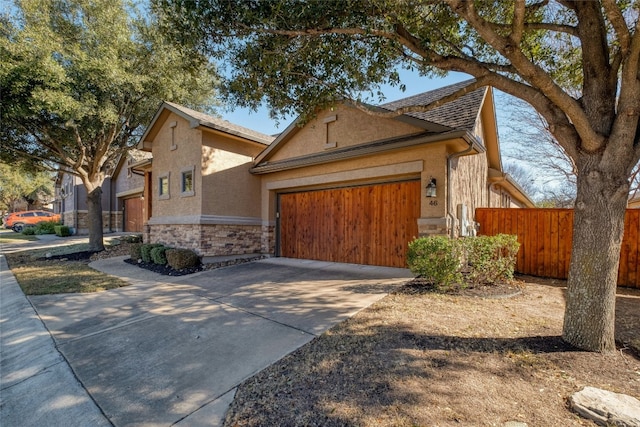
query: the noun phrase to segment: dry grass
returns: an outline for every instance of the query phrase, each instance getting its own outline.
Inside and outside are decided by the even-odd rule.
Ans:
[[[124,281],[97,271],[88,266],[90,260],[40,260],[46,256],[57,256],[86,251],[89,244],[78,244],[51,248],[6,254],[7,261],[21,288],[26,295],[36,295],[66,293],[85,293],[102,291],[129,285]]]
[[[426,293],[410,294],[400,292],[389,296],[346,322],[337,326],[246,382],[240,387],[226,421],[226,426],[459,426],[500,426],[509,421],[524,421],[530,426],[565,426],[596,425],[570,412],[566,398],[587,385],[640,397],[640,360],[624,348],[614,354],[602,355],[578,351],[565,345],[560,338],[564,305],[564,288],[528,282],[521,296],[505,299],[494,299]],[[640,292],[631,291],[620,296],[618,316],[620,339],[624,341],[637,336],[640,329]]]
[[[33,241],[38,240],[37,237],[33,236],[24,235],[20,233],[16,233],[11,230],[5,229],[0,230],[0,244],[13,243],[27,241]]]

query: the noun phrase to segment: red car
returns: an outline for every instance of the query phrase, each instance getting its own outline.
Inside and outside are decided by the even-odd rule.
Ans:
[[[25,226],[34,226],[43,222],[60,222],[61,220],[60,214],[56,214],[51,212],[36,210],[31,211],[27,211],[10,213],[4,220],[4,227],[9,228],[16,232],[21,232]]]

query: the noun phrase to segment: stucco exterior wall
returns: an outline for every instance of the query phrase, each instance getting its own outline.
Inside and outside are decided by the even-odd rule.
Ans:
[[[260,178],[250,173],[253,157],[257,155],[263,147],[252,145],[216,134],[204,133],[202,155],[202,214],[211,215],[253,218],[257,219],[260,215]]]
[[[354,109],[340,105],[331,110],[326,110],[318,114],[316,118],[297,131],[293,138],[276,151],[269,160],[273,161],[293,158],[323,151],[357,145],[363,143],[424,132],[424,130],[392,119],[376,118]]]
[[[152,150],[153,158],[153,173],[152,178],[153,206],[152,217],[163,216],[175,216],[199,214],[201,210],[202,192],[202,182],[201,175],[202,153],[201,149],[202,131],[191,128],[188,121],[175,114],[171,113],[160,129],[153,142]],[[189,168],[194,168],[194,194],[186,196],[181,195],[181,172]],[[168,176],[169,182],[169,195],[165,198],[159,197],[159,179],[164,176]]]

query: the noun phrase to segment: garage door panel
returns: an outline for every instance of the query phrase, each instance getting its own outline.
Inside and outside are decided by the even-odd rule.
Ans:
[[[417,235],[417,219],[420,213],[420,181],[394,183],[348,188],[331,189],[280,195],[280,255],[287,257],[375,265],[406,267],[406,250],[408,242]]]

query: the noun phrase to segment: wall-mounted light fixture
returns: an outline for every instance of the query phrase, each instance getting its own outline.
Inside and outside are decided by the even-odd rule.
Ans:
[[[437,197],[436,184],[436,180],[435,178],[431,178],[430,182],[427,184],[426,189],[426,197],[430,198],[434,198]]]

